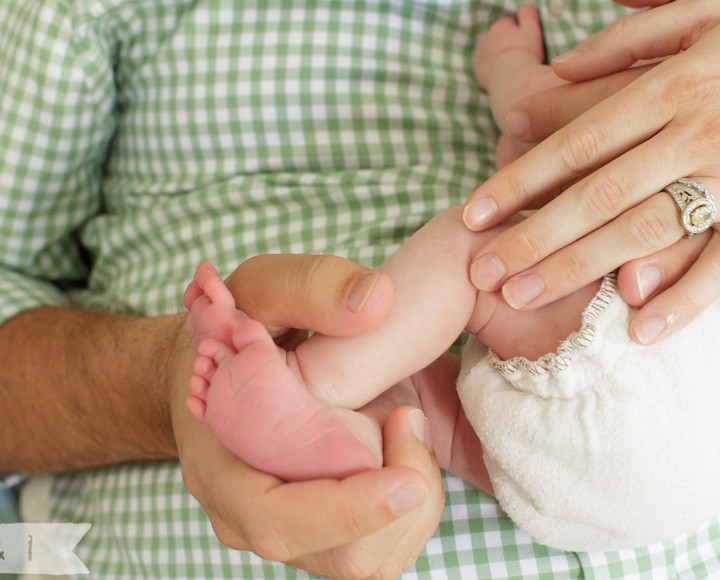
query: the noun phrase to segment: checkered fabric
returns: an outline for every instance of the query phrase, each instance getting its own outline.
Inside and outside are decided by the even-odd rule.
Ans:
[[[491,172],[496,134],[485,97],[474,86],[471,64],[475,39],[498,17],[515,9],[513,0],[279,0],[0,0],[0,320],[41,304],[69,304],[153,315],[181,310],[181,293],[199,260],[210,259],[225,275],[248,256],[268,252],[333,253],[375,266],[434,213],[460,202]],[[94,524],[76,551],[98,579],[307,578],[307,574],[220,546],[199,506],[184,488],[176,463],[120,466],[53,478],[51,520]],[[666,544],[607,554],[567,554],[535,544],[502,513],[494,501],[447,474],[447,504],[441,524],[407,579],[544,578],[720,578],[720,522]],[[622,13],[610,0],[539,0],[549,52],[560,53]]]

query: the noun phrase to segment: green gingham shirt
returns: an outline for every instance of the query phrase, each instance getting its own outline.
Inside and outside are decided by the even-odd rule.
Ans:
[[[474,41],[496,18],[515,9],[513,0],[59,0],[0,0],[0,320],[42,304],[67,304],[154,315],[182,310],[181,294],[199,260],[210,259],[225,275],[250,255],[269,252],[334,253],[375,267],[432,214],[460,202],[491,173],[495,135],[487,101],[472,81]],[[186,491],[176,462],[126,465],[52,478],[49,520],[61,522],[89,522],[94,525],[76,551],[97,579],[306,578],[308,574],[221,546],[196,501]],[[535,544],[502,513],[495,501],[446,474],[447,506],[438,530],[406,578],[440,579],[511,578],[632,578],[655,579],[720,577],[720,521],[713,521],[696,533],[642,549],[590,554],[564,553]],[[551,57],[623,14],[609,0],[538,0]]]

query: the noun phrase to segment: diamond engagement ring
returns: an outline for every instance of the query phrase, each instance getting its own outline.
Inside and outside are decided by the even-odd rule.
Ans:
[[[676,203],[680,212],[680,221],[686,233],[684,237],[688,239],[695,235],[703,232],[710,228],[715,222],[716,212],[715,204],[711,195],[705,186],[695,181],[685,178],[681,178],[665,187],[663,191],[668,193]]]

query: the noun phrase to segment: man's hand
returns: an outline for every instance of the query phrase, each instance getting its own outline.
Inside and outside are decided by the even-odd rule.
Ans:
[[[288,484],[272,476],[254,470],[228,452],[200,422],[189,416],[176,418],[179,450],[186,485],[206,511],[221,542],[234,549],[249,550],[266,559],[284,562],[329,578],[395,578],[413,563],[438,524],[444,499],[437,462],[413,430],[425,420],[419,411],[403,406],[392,413],[385,427],[385,467],[340,480],[320,480]]]
[[[254,470],[230,453],[201,422],[190,416],[183,404],[188,393],[187,379],[194,354],[186,337],[178,336],[172,368],[180,369],[172,407],[173,423],[185,484],[205,509],[221,542],[232,548],[251,551],[267,559],[284,562],[330,578],[394,578],[413,564],[437,525],[445,501],[437,462],[425,444],[425,416],[408,406],[392,411],[384,427],[384,467],[340,480],[324,480],[290,483]],[[245,262],[225,280],[239,308],[266,325],[286,345],[303,339],[310,328],[328,335],[345,336],[362,333],[378,324],[390,309],[393,292],[389,277],[339,258],[324,256],[262,255]]]
[[[194,352],[185,332],[185,313],[156,317],[135,317],[63,307],[42,307],[23,312],[0,326],[0,407],[11,410],[0,424],[0,471],[60,472],[130,461],[179,457],[187,486],[203,505],[220,539],[231,547],[250,550],[334,578],[393,578],[413,563],[438,522],[444,501],[437,462],[416,434],[419,410],[408,414],[408,407],[393,412],[385,427],[385,467],[341,481],[321,481],[290,484],[251,469],[225,449],[200,421],[191,416],[185,406]],[[329,334],[346,335],[365,331],[382,320],[392,301],[392,285],[386,276],[337,258],[264,256],[253,259],[239,268],[227,281],[241,307],[287,337],[286,327],[315,328]]]

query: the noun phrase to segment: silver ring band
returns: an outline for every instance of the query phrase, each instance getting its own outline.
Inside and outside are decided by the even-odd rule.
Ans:
[[[703,232],[710,228],[715,222],[716,208],[713,198],[705,186],[700,183],[687,178],[680,178],[663,189],[673,198],[680,212],[680,222],[686,233],[684,237],[688,239],[695,235]]]

